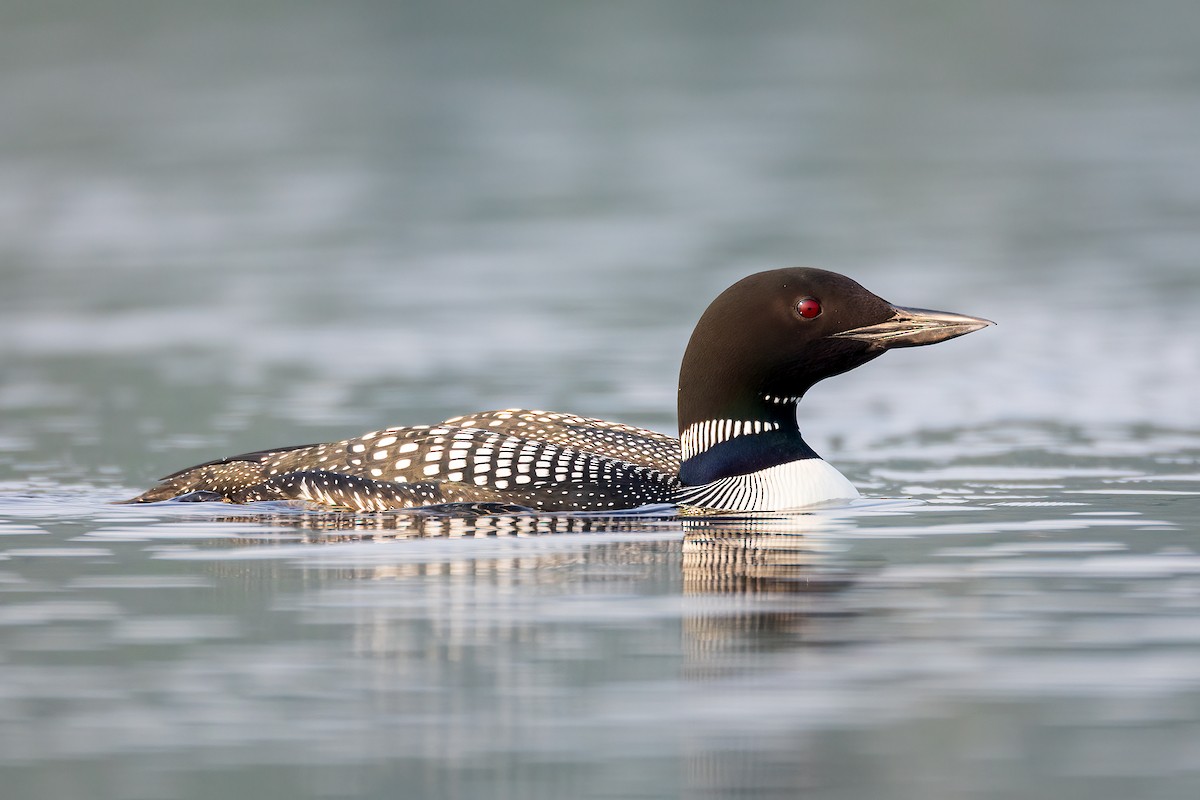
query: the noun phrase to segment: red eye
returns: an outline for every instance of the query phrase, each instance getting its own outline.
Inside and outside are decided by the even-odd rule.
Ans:
[[[796,306],[796,311],[802,318],[811,319],[819,316],[822,312],[822,308],[820,302],[814,298],[808,297],[799,301]]]

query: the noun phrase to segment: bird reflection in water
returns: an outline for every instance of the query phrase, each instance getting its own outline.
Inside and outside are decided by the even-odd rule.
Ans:
[[[678,517],[669,506],[655,514],[533,514],[518,508],[481,505],[442,510],[372,514],[289,512],[231,516],[227,519],[295,529],[307,544],[396,541],[378,553],[360,550],[351,561],[323,558],[312,566],[326,583],[373,581],[354,614],[354,650],[372,659],[389,676],[415,658],[436,661],[436,674],[469,694],[473,672],[504,674],[503,691],[526,698],[524,705],[504,706],[488,724],[518,726],[525,715],[548,714],[536,701],[575,663],[603,667],[613,687],[643,673],[644,665],[671,653],[680,666],[657,679],[665,689],[663,714],[688,718],[714,703],[720,717],[746,715],[737,731],[721,723],[680,728],[671,747],[678,761],[685,796],[726,796],[739,785],[769,788],[765,796],[788,796],[821,771],[795,747],[782,759],[775,747],[764,748],[753,728],[755,677],[764,671],[802,671],[792,653],[814,647],[839,646],[839,618],[850,613],[836,595],[852,585],[859,570],[840,553],[831,558],[831,544],[847,520],[826,514]],[[477,545],[509,538],[537,538],[539,546],[492,547],[408,548],[418,540],[475,539]],[[413,594],[394,595],[387,587],[410,586],[430,605],[416,618],[409,615]],[[456,731],[442,745],[450,759],[465,731]],[[646,618],[628,617],[631,605],[647,603]],[[679,614],[677,627],[660,616],[667,607]],[[617,637],[604,633],[611,624],[630,633]],[[590,646],[578,653],[567,648],[582,643]],[[263,547],[263,541],[247,539],[246,546]],[[571,703],[550,692],[553,703]],[[798,672],[794,685],[803,686],[805,677]]]
[[[290,511],[222,516],[224,520],[294,529],[302,535],[301,541],[313,545],[371,540],[492,539],[592,534],[596,538],[569,552],[559,548],[510,551],[503,560],[519,559],[523,570],[577,565],[581,582],[595,579],[596,571],[653,562],[660,587],[681,582],[684,653],[688,673],[699,677],[737,668],[738,656],[793,645],[814,615],[824,618],[839,613],[821,599],[852,584],[855,569],[839,558],[836,567],[823,557],[829,532],[845,525],[845,520],[822,514],[768,514],[679,517],[671,506],[634,514],[543,514],[512,505],[464,503],[413,511],[367,514]],[[338,571],[338,577],[380,579],[439,573],[449,568],[443,554],[427,563],[405,559],[403,565],[384,557],[371,566],[359,562]],[[469,548],[453,555],[459,572],[488,573],[497,559],[495,551],[474,552]],[[263,547],[262,539],[246,540],[246,545]]]
[[[402,511],[367,514],[348,512],[297,511],[287,508],[277,513],[221,515],[220,521],[256,524],[295,529],[304,533],[303,540],[312,544],[380,538],[391,539],[478,538],[563,534],[647,532],[678,528],[673,507],[664,505],[661,512],[594,514],[590,513],[544,514],[524,507],[497,503],[454,503]]]
[[[853,585],[859,570],[847,565],[843,558],[829,559],[827,549],[829,527],[837,523],[824,516],[805,514],[792,516],[764,515],[737,518],[713,517],[685,520],[682,553],[683,591],[694,601],[682,622],[683,680],[700,688],[700,694],[740,708],[745,719],[739,730],[724,728],[718,737],[701,725],[694,734],[685,732],[680,743],[682,797],[741,797],[744,787],[756,787],[753,797],[799,797],[823,770],[812,762],[801,739],[779,731],[767,747],[753,725],[754,709],[762,700],[754,676],[765,670],[792,674],[779,684],[804,686],[803,661],[787,654],[805,648],[835,646],[839,637],[837,619],[850,613],[835,597]],[[743,689],[749,692],[743,704],[740,699]]]
[[[739,657],[796,644],[813,617],[827,618],[841,613],[822,599],[851,585],[857,570],[839,558],[835,567],[825,556],[829,533],[846,522],[824,514],[768,514],[679,517],[670,506],[634,514],[544,514],[513,506],[490,504],[463,504],[412,511],[369,514],[288,511],[224,516],[224,520],[296,529],[304,542],[314,545],[371,540],[490,539],[595,535],[577,549],[513,550],[503,560],[519,559],[523,571],[575,565],[580,571],[577,578],[585,583],[607,569],[652,564],[661,589],[673,584],[682,596],[683,653],[687,674],[702,678],[738,669]],[[338,571],[338,577],[380,579],[437,574],[450,568],[443,556],[422,564],[419,558],[399,564],[387,557],[370,566],[359,561]],[[469,549],[454,554],[458,572],[487,573],[498,559],[494,551],[476,552]],[[262,539],[246,540],[246,545],[263,547]]]
[[[846,589],[853,581],[853,573],[844,567],[834,568],[824,557],[821,537],[812,535],[828,527],[822,518],[810,515],[760,515],[755,517],[683,519],[682,569],[684,594],[697,600],[683,620],[686,667],[689,677],[706,678],[741,671],[750,654],[794,646],[806,637],[811,619],[836,614],[823,597]]]

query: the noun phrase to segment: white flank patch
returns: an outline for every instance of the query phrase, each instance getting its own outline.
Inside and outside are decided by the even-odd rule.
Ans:
[[[680,505],[718,510],[741,511],[779,511],[859,498],[859,492],[843,475],[821,458],[809,458],[786,463],[748,474],[728,477],[700,486],[684,487],[677,492],[675,502]]]

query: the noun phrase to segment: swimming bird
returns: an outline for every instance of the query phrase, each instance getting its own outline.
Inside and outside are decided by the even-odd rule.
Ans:
[[[855,487],[805,443],[797,422],[797,404],[815,383],[863,365],[890,349],[934,344],[992,325],[988,320],[959,314],[894,306],[841,274],[810,268],[790,268],[757,273],[742,279],[720,294],[702,315],[684,352],[678,383],[678,439],[652,430],[570,414],[512,409],[457,416],[435,425],[385,428],[340,441],[269,449],[214,460],[167,475],[155,486],[127,503],[146,503],[170,499],[239,502],[296,500],[330,509],[370,512],[453,503],[500,503],[547,511],[608,511],[670,502],[685,510],[748,511],[786,510],[858,498]]]

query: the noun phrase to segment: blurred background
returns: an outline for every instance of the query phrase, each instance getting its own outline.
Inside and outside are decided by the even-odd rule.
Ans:
[[[1002,326],[940,350],[901,352],[812,393],[805,430],[819,445],[867,448],[876,437],[934,423],[1037,418],[1070,424],[1193,423],[1198,370],[1194,301],[1200,281],[1200,53],[1193,45],[1200,12],[1191,2],[882,2],[343,3],[269,2],[12,2],[0,12],[0,394],[6,450],[22,452],[20,470],[0,462],[6,480],[38,475],[132,486],[209,455],[513,405],[576,411],[674,430],[674,375],[692,323],[719,290],[751,271],[800,264],[843,271],[894,302],[989,316]]]
[[[1200,714],[1200,587],[1195,549],[1200,380],[1200,4],[1187,0],[966,3],[949,0],[372,2],[6,0],[0,8],[0,754],[6,785],[26,797],[394,796],[585,797],[729,796],[914,797],[1196,797]],[[864,585],[837,594],[811,575],[763,591],[749,555],[746,575],[698,574],[674,532],[477,542],[398,541],[367,551],[277,526],[215,522],[200,510],[110,508],[163,474],[212,457],[513,405],[583,413],[674,432],[676,370],[692,325],[715,294],[750,272],[795,264],[844,272],[893,302],[991,317],[999,326],[934,348],[901,351],[816,388],[800,409],[805,437],[870,495],[926,498],[917,516],[816,524],[783,560]]]

